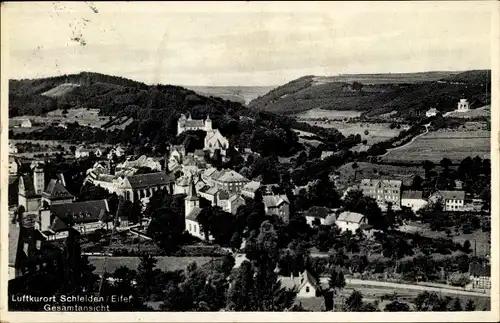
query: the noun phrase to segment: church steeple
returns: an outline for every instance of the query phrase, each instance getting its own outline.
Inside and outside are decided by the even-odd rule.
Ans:
[[[196,187],[194,182],[194,178],[191,176],[190,186],[189,186],[187,194],[186,200],[191,200],[191,201],[195,200],[199,200],[198,195],[197,197]]]
[[[193,177],[191,177],[191,180],[190,185],[188,189],[187,195],[185,199],[185,214],[186,218],[196,207],[199,207],[199,199],[196,193],[196,189]]]

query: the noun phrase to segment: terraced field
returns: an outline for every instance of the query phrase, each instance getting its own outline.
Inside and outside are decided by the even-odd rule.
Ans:
[[[410,144],[399,149],[392,150],[381,159],[384,161],[401,161],[420,162],[426,160],[437,162],[446,157],[455,162],[458,162],[468,156],[478,156],[482,158],[490,158],[490,132],[479,126],[474,130],[469,127],[464,129],[454,130],[445,130],[434,132],[430,132],[418,138]]]

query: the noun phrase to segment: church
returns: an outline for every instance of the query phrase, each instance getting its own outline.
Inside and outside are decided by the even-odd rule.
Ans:
[[[212,157],[216,150],[220,150],[222,156],[224,156],[229,146],[229,140],[223,136],[218,129],[213,129],[212,125],[212,121],[208,114],[206,120],[200,119],[192,119],[191,114],[188,114],[188,117],[181,113],[177,126],[177,135],[179,135],[185,131],[190,131],[201,130],[206,132],[206,136],[204,140],[204,150],[209,151]]]

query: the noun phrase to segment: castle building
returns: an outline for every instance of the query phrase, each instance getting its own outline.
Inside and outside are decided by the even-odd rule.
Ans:
[[[19,180],[18,193],[18,197],[19,205],[24,207],[26,212],[36,212],[39,210],[41,198],[41,195],[45,187],[44,170],[38,166],[33,169],[33,175],[29,174],[21,176]]]
[[[182,132],[191,130],[195,131],[196,130],[211,131],[212,129],[212,122],[208,115],[206,120],[199,119],[195,119],[193,120],[190,113],[189,113],[187,119],[184,114],[181,114],[181,116],[179,120],[178,119],[178,124],[177,135],[180,135]]]

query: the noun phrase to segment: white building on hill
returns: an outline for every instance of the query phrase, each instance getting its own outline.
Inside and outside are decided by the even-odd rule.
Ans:
[[[191,114],[189,113],[187,118],[184,114],[181,114],[181,116],[178,121],[178,126],[177,135],[180,135],[182,132],[191,130],[195,131],[196,130],[211,131],[212,129],[212,122],[208,115],[206,120],[198,119],[192,119]]]
[[[469,101],[468,103],[467,99],[460,99],[460,100],[457,105],[457,112],[468,112],[470,110]]]

